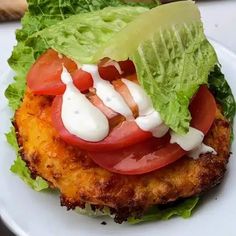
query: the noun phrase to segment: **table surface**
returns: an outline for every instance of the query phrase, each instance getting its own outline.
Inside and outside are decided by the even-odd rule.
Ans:
[[[235,28],[236,16],[236,0],[213,0],[205,1],[207,0],[202,0],[197,2],[200,8],[205,30],[207,36],[222,44],[228,48],[232,51],[236,53],[236,32]],[[7,60],[10,56],[12,48],[16,44],[15,37],[15,30],[20,27],[20,22],[9,22],[7,23],[0,23],[0,52],[5,52],[0,54],[0,74],[1,76],[8,67]],[[12,236],[12,235],[0,221],[0,235],[3,236]]]

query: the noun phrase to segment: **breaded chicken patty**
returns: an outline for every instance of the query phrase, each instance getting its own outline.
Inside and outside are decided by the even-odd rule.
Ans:
[[[21,150],[22,157],[26,162],[34,176],[38,175],[42,177],[50,183],[51,187],[59,189],[61,193],[61,203],[69,209],[73,209],[78,206],[83,207],[85,203],[89,203],[98,207],[109,206],[116,215],[115,222],[121,222],[131,216],[139,215],[153,205],[158,204],[165,204],[179,199],[197,195],[207,190],[220,182],[224,174],[229,157],[230,139],[230,127],[228,122],[218,110],[215,119],[214,123],[205,138],[204,143],[211,146],[217,151],[217,155],[210,154],[205,154],[196,160],[186,157],[184,157],[174,163],[163,168],[146,174],[134,176],[129,176],[112,173],[98,166],[87,156],[85,152],[76,147],[69,145],[61,140],[51,121],[51,108],[53,97],[34,95],[28,91],[25,95],[22,105],[15,114],[15,125]]]

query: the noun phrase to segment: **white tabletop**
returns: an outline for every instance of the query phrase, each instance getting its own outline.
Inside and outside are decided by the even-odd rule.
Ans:
[[[236,20],[236,0],[210,0],[208,1],[204,0],[198,2],[198,6],[199,5],[206,34],[213,39],[219,42],[232,51],[236,53],[236,24],[235,26]]]

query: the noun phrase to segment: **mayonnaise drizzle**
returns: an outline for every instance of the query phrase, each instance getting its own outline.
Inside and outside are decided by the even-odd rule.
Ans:
[[[146,94],[145,90],[139,85],[134,82],[131,81],[126,79],[122,79],[122,81],[127,87],[131,95],[138,107],[139,112],[139,116],[145,116],[152,113],[154,111],[150,97]]]
[[[63,95],[62,107],[61,112],[62,121],[66,129],[72,134],[84,140],[92,142],[97,142],[102,140],[109,134],[109,122],[105,115],[95,106],[74,86],[73,81],[68,71],[63,67],[61,78],[62,82],[66,85],[66,89]],[[163,122],[159,113],[155,110],[149,97],[141,86],[127,79],[122,79],[122,81],[127,87],[131,95],[138,107],[139,115],[135,120],[140,129],[151,132],[154,137],[162,137],[167,133],[169,129]],[[105,105],[114,111],[124,116],[128,119],[133,118],[133,115],[131,110],[121,95],[117,92],[109,81],[104,80],[100,77],[97,65],[83,65],[81,69],[93,75],[92,76],[97,96],[102,100]],[[218,154],[214,149],[202,143],[204,135],[200,130],[190,127],[189,132],[184,135],[179,135],[172,131],[170,133],[171,136],[170,143],[176,143],[183,149],[188,152],[188,156],[197,159],[201,154],[208,153]]]
[[[170,133],[171,136],[170,143],[177,143],[183,150],[188,151],[192,150],[199,146],[202,142],[204,137],[204,135],[201,131],[196,129],[192,127],[190,127],[188,133],[183,135],[178,134],[172,131]]]
[[[154,137],[158,137],[158,138],[163,136],[167,133],[169,129],[163,122],[158,112],[154,110],[151,100],[143,88],[134,82],[130,81],[126,79],[122,79],[122,81],[127,87],[131,95],[138,107],[139,112],[139,116],[140,117],[136,118],[136,122],[140,129],[151,132]]]
[[[194,159],[198,159],[201,154],[211,153],[215,155],[217,155],[217,153],[212,147],[208,146],[203,143],[202,143],[194,149],[188,152],[187,156],[188,154],[188,156],[193,158]]]
[[[82,65],[82,70],[87,72],[91,74],[94,82],[94,88],[96,89],[96,93],[98,97],[102,100],[105,105],[110,108],[114,111],[120,114],[129,119],[133,117],[133,114],[131,110],[121,95],[115,90],[113,86],[109,81],[103,80],[100,76],[98,71],[98,67],[95,65]]]
[[[63,95],[63,99],[61,113],[62,121],[66,129],[72,134],[84,140],[94,142],[100,141],[108,135],[109,131],[109,124],[107,119],[105,115],[87,99],[85,95],[81,94],[79,90],[74,86],[72,79],[66,68],[63,67],[63,71],[61,77],[62,82],[66,85],[66,89]]]
[[[170,143],[177,143],[180,147],[186,151],[188,151],[187,156],[191,157],[194,159],[198,159],[201,154],[210,153],[216,155],[217,153],[212,147],[208,146],[203,143],[204,135],[201,131],[196,129],[192,127],[190,127],[188,133],[184,135],[179,135],[172,131],[170,133],[171,136]]]

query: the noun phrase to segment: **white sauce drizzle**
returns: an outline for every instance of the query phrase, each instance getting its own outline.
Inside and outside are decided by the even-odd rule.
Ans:
[[[170,134],[171,136],[170,143],[177,143],[180,147],[186,151],[188,151],[188,156],[193,158],[194,159],[198,159],[201,154],[210,153],[217,155],[217,153],[212,147],[208,146],[203,143],[204,135],[201,131],[196,129],[192,127],[190,127],[189,131],[187,134],[183,135],[176,134],[175,132],[171,131]]]
[[[158,126],[152,130],[152,135],[157,138],[161,138],[162,137],[169,131],[169,127],[163,123],[162,124]]]
[[[160,115],[158,112],[154,111],[146,116],[141,116],[137,118],[136,117],[136,122],[140,129],[151,132],[153,136],[159,138],[163,136],[167,133],[169,129],[163,122],[160,117]]]
[[[84,140],[94,142],[100,141],[108,135],[109,131],[109,124],[107,119],[105,115],[88,100],[85,95],[82,94],[74,85],[71,77],[67,70],[63,66],[63,71],[61,77],[62,82],[66,85],[66,89],[63,95],[63,99],[61,113],[62,121],[66,129],[72,134]]]
[[[109,122],[105,115],[95,106],[74,86],[73,81],[68,71],[63,67],[61,78],[62,82],[66,85],[66,89],[63,98],[61,114],[63,123],[66,129],[72,134],[86,141],[97,142],[102,140],[109,134]],[[122,81],[127,87],[139,110],[139,116],[135,120],[140,129],[151,132],[154,137],[162,137],[168,132],[169,128],[163,122],[158,112],[154,110],[151,100],[142,87],[135,83],[126,79],[122,79]],[[104,80],[100,77],[97,65],[83,65],[82,69],[92,75],[97,96],[101,99],[106,106],[126,117],[128,119],[132,119],[133,115],[131,110],[121,95],[117,92],[109,81]],[[204,135],[200,130],[190,127],[189,132],[184,135],[179,135],[172,131],[170,133],[171,136],[170,143],[176,143],[183,149],[188,152],[188,156],[197,159],[201,154],[210,153],[217,154],[214,149],[202,143]]]
[[[188,133],[184,135],[181,135],[176,133],[172,131],[170,133],[171,136],[170,143],[177,143],[183,150],[188,151],[195,149],[198,146],[202,143],[204,136],[204,135],[201,131],[196,129],[192,127],[190,127]]]
[[[128,119],[130,119],[134,116],[131,110],[121,95],[115,90],[113,86],[109,81],[103,80],[100,76],[98,71],[98,67],[95,65],[82,65],[82,70],[87,72],[91,74],[94,82],[94,88],[96,89],[96,93],[98,97],[102,100],[105,105],[110,108],[114,111],[122,115]]]
[[[217,153],[212,147],[208,146],[203,143],[202,143],[194,149],[190,151],[189,151],[187,155],[190,157],[194,159],[198,159],[201,154],[211,153],[215,155],[217,155]]]
[[[134,82],[130,81],[126,79],[122,79],[122,81],[127,87],[131,95],[138,107],[139,111],[139,116],[140,117],[136,118],[136,122],[140,129],[151,132],[154,137],[158,137],[159,138],[163,136],[167,133],[169,129],[163,122],[158,112],[154,110],[151,100],[143,88]]]
[[[127,87],[131,95],[138,107],[139,111],[139,116],[145,116],[152,113],[154,111],[153,106],[151,100],[143,88],[134,82],[131,81],[126,79],[122,79],[122,81]]]

